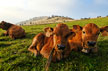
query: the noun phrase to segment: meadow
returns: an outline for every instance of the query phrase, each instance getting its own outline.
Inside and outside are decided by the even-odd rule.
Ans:
[[[47,24],[45,25],[38,25],[26,26],[22,26],[26,31],[26,37],[21,39],[17,39],[15,40],[11,39],[7,36],[2,36],[3,32],[5,32],[4,30],[0,29],[0,71],[44,71],[45,67],[45,66],[47,59],[46,59],[41,56],[35,57],[32,53],[27,50],[30,45],[32,42],[32,38],[37,34],[41,32],[43,32],[43,28],[48,27],[54,27],[57,25],[55,24]],[[99,52],[95,54],[86,54],[79,52],[72,51],[72,52],[69,57],[60,61],[56,63],[51,63],[51,65],[49,69],[49,71],[108,71],[108,36],[104,37],[100,34],[98,40],[98,44],[97,44],[99,48]],[[105,18],[100,18],[84,20],[78,20],[70,22],[64,22],[70,27],[68,28],[72,28],[73,25],[77,24],[81,26],[85,26],[83,25],[90,23],[94,23],[98,25],[100,27],[108,25],[108,17],[103,17]]]

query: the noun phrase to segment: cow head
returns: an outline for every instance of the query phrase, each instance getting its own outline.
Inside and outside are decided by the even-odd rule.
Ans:
[[[105,26],[101,28],[100,31],[102,34],[102,36],[108,36],[108,26]]]
[[[3,20],[0,24],[0,28],[4,29],[2,30],[6,30],[13,24],[8,23],[4,21]]]
[[[86,24],[82,29],[82,36],[81,34],[82,40],[82,45],[83,47],[82,52],[86,53],[93,52],[97,52],[97,40],[100,33],[100,32],[105,31],[106,31],[106,27],[102,28],[99,28],[96,24],[92,23],[88,23],[90,24]],[[75,27],[74,25],[73,27]],[[108,28],[107,27],[107,29],[108,29]]]
[[[67,48],[68,44],[68,39],[76,35],[75,34],[75,33],[71,31],[70,30],[66,24],[64,24],[60,23],[62,24],[57,24],[55,28],[54,29],[53,33],[54,33],[53,37],[54,41],[54,45],[56,50],[61,52],[62,51],[66,48]]]
[[[82,31],[82,27],[78,25],[73,25],[73,27],[72,31],[76,33],[80,31]]]

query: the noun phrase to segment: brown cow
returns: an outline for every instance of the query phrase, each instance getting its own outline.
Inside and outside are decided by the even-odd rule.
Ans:
[[[33,39],[32,43],[28,49],[30,51],[35,54],[35,56],[39,55],[40,53],[41,48],[47,43],[48,43],[48,42],[52,36],[53,34],[53,28],[48,27],[44,29],[45,33],[40,33],[36,35]],[[50,36],[51,36],[51,37],[50,38]]]
[[[97,40],[100,33],[101,31],[103,35],[103,33],[106,34],[105,31],[108,31],[108,26],[100,28],[95,24],[91,23],[90,23],[88,24],[83,27],[82,27],[78,25],[73,25],[73,27],[72,32],[73,30],[76,34],[75,38],[74,36],[70,41],[69,39],[70,46],[73,46],[71,48],[74,50],[78,51],[79,50],[80,50],[85,53],[87,53],[91,52],[96,53],[98,51],[97,44]]]
[[[51,28],[45,28],[45,33],[40,33],[34,37],[32,44],[28,49],[30,51],[36,54],[37,56],[37,54],[41,54],[43,56],[48,59],[51,51],[54,47],[54,52],[52,57],[52,61],[54,61],[54,62],[63,59],[61,58],[66,58],[69,54],[71,51],[68,41],[68,39],[73,37],[74,35],[75,37],[75,33],[71,32],[66,24],[58,24],[54,29],[54,30]],[[46,34],[48,35],[45,35]]]
[[[102,27],[100,31],[102,32],[102,36],[108,36],[108,26],[103,26],[105,27]]]
[[[12,38],[13,39],[25,37],[25,30],[21,28],[21,27],[7,22],[3,21],[0,23],[0,29],[1,27],[4,31],[5,29],[6,31],[4,34],[5,36],[9,35],[11,39]]]

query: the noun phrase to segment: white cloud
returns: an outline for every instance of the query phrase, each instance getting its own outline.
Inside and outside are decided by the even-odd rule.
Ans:
[[[71,0],[31,0],[32,1],[28,1],[28,6],[29,8],[34,10],[41,11],[51,12],[56,10],[57,11],[62,10],[60,9],[66,8],[69,4]],[[75,0],[72,0],[74,2],[70,4],[73,4],[75,3]]]
[[[84,4],[86,3],[80,0],[0,0],[0,21],[3,20],[4,20],[16,23],[22,20],[26,20],[33,17],[40,16],[44,16],[57,15],[70,16],[75,18],[78,17],[78,18],[84,16],[90,16],[90,17],[92,16],[93,17],[98,15],[101,14],[102,10],[105,8],[103,7],[108,7],[105,5],[108,5],[108,4],[107,0],[92,0],[94,4],[93,8],[91,7],[86,7],[87,4]],[[92,10],[90,14],[88,11],[84,12],[83,12],[84,10],[88,10],[90,8],[90,9],[92,8],[93,12]],[[98,13],[97,10],[101,13],[98,14],[96,13]],[[83,15],[81,14],[86,13]],[[101,7],[102,5],[102,9]],[[83,11],[82,10],[83,8]]]
[[[13,18],[18,19],[16,22],[18,22],[19,19],[19,21],[21,20],[25,20],[32,17],[45,15],[49,15],[61,13],[65,12],[70,5],[72,9],[73,8],[74,8],[78,0],[0,0],[0,17],[1,17],[0,19],[5,19],[7,17],[9,18],[10,16],[13,20]]]
[[[25,6],[26,3],[24,2],[27,0],[0,0],[0,6],[5,7],[21,7],[21,8]]]

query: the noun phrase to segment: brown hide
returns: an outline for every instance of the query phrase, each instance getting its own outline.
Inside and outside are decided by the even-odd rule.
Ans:
[[[81,49],[82,47],[81,48],[82,42],[82,28],[78,25],[73,25],[73,29],[70,30],[74,32],[75,32],[76,35],[71,39],[69,39],[69,42],[72,50],[77,51]]]
[[[100,28],[100,30],[102,34],[102,36],[108,36],[108,26],[103,26],[105,27]]]
[[[70,46],[73,46],[71,48],[74,50],[78,51],[78,49],[83,52],[86,53],[92,52],[95,53],[98,51],[97,44],[97,40],[100,32],[102,32],[103,35],[103,31],[104,32],[108,30],[108,27],[107,26],[100,28],[95,24],[93,23],[88,23],[90,24],[86,24],[82,29],[79,25],[74,25],[72,31],[74,31],[76,34],[74,38],[73,36],[73,38],[69,40],[70,44]],[[106,34],[105,32],[104,34]]]
[[[25,36],[25,30],[23,29],[19,26],[9,23],[8,23],[4,21],[3,20],[0,24],[0,29],[1,27],[4,31],[5,30],[7,31],[3,34],[5,35],[9,35],[10,37],[10,38],[14,39],[21,38]]]
[[[64,24],[58,24],[54,29],[53,31],[51,28],[48,28],[44,29],[45,33],[40,33],[34,37],[32,44],[29,48],[28,50],[36,54],[36,55],[40,54],[46,58],[48,59],[51,51],[53,47],[55,49],[52,57],[52,61],[54,61],[54,62],[62,59],[67,57],[69,54],[71,50],[68,42],[68,38],[73,38],[71,37],[75,36],[75,34],[69,30],[68,26]],[[46,33],[51,34],[47,36]],[[50,29],[50,33],[49,31]]]

